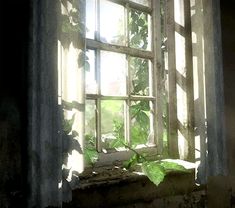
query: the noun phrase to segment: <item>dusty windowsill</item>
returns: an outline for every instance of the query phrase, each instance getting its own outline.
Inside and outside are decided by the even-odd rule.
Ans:
[[[80,175],[80,180],[79,187],[73,191],[73,200],[69,207],[90,208],[100,208],[98,207],[106,208],[115,207],[122,208],[129,204],[142,203],[150,204],[157,199],[163,199],[174,196],[180,196],[182,197],[191,194],[205,195],[205,187],[201,186],[196,186],[195,181],[195,172],[193,166],[195,164],[179,161],[183,163],[185,167],[191,171],[183,173],[181,172],[171,172],[165,176],[164,181],[157,186],[152,183],[147,177],[139,173],[127,171],[117,166],[101,167],[93,169],[87,169],[84,173]],[[144,205],[139,207],[145,207]]]
[[[82,189],[88,188],[92,186],[107,185],[116,184],[120,182],[120,181],[133,182],[135,181],[147,179],[148,180],[146,176],[142,173],[141,169],[139,168],[128,170],[117,165],[116,166],[112,165],[114,166],[107,166],[92,168],[93,167],[86,168],[84,172],[80,175],[80,179],[79,188]],[[175,162],[176,162],[181,165],[183,165],[186,169],[190,170],[189,173],[175,172],[171,172],[166,175],[175,175],[194,174],[195,163],[192,163],[180,160],[173,160]],[[172,160],[167,160],[168,161],[172,161]]]

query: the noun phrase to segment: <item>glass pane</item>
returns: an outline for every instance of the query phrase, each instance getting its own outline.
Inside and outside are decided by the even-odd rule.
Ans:
[[[141,4],[145,6],[150,6],[150,0],[129,0],[136,3]]]
[[[149,94],[149,62],[147,59],[143,59],[134,57],[131,57],[129,61],[130,61],[130,65],[131,83],[131,94],[134,95],[141,95],[148,96]]]
[[[109,95],[118,96],[125,95],[126,93],[126,55],[124,54],[115,53],[111,52],[101,51],[101,94],[104,95]]]
[[[95,150],[96,144],[96,116],[95,112],[96,108],[95,101],[93,100],[86,100],[85,111],[85,146],[89,148],[94,148]]]
[[[108,43],[121,45],[125,45],[125,11],[123,6],[110,2],[106,0],[101,0],[100,3],[100,37],[102,42],[106,42]]]
[[[149,15],[143,12],[137,10],[131,9],[129,15],[129,43],[131,47],[139,49],[149,50],[150,48],[150,20]]]
[[[86,0],[86,38],[94,39],[95,33],[96,12],[95,7],[96,9],[96,1],[94,0]]]
[[[101,101],[101,139],[103,148],[108,149],[117,148],[123,146],[122,142],[124,142],[124,101],[112,100],[104,100],[106,101]]]
[[[87,50],[86,53],[86,59],[85,66],[86,70],[85,74],[86,80],[86,93],[89,94],[96,94],[97,89],[97,85],[95,71],[95,51],[93,50]]]
[[[149,101],[148,101],[142,100],[144,101],[133,101],[132,100],[130,109],[131,123],[130,133],[131,137],[131,143],[132,147],[135,147],[140,144],[146,144],[148,143],[148,139],[150,132],[150,106]]]

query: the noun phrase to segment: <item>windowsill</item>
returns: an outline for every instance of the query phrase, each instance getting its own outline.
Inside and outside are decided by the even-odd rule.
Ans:
[[[83,189],[88,188],[92,186],[105,185],[109,185],[118,183],[121,181],[136,181],[144,179],[149,179],[142,173],[141,168],[137,168],[129,170],[127,170],[119,165],[114,166],[114,165],[110,166],[92,167],[87,167],[84,172],[80,175],[80,179],[79,188]],[[166,177],[172,176],[183,175],[194,175],[195,164],[186,161],[180,160],[165,160],[168,161],[173,161],[185,167],[190,172],[184,172],[172,171],[168,173],[167,173]]]
[[[87,168],[80,177],[79,188],[73,191],[73,206],[82,208],[103,207],[124,207],[129,204],[142,202],[147,203],[157,199],[161,199],[173,196],[182,196],[193,193],[199,196],[204,195],[205,191],[205,187],[195,185],[195,177],[194,164],[186,162],[178,161],[184,163],[185,168],[189,169],[189,172],[171,172],[166,175],[164,181],[157,186],[152,183],[146,176],[135,171],[131,172],[118,167],[119,166],[112,167],[110,166],[94,168]]]

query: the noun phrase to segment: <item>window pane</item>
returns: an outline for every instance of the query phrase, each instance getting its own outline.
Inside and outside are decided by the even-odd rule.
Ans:
[[[129,0],[136,3],[141,4],[145,6],[150,6],[150,0]]]
[[[95,150],[96,144],[96,118],[95,109],[96,111],[95,101],[93,100],[86,100],[85,111],[85,146],[89,148],[94,148]]]
[[[101,101],[101,136],[102,144],[103,148],[107,149],[120,147],[124,145],[119,141],[124,141],[124,101],[110,100],[104,100],[106,101]]]
[[[126,93],[126,55],[124,54],[115,53],[111,52],[101,51],[101,94],[104,95],[109,95],[118,96],[125,95]]]
[[[95,7],[96,9],[96,0],[86,0],[86,38],[94,39],[95,33],[96,12]]]
[[[87,50],[86,53],[86,71],[85,75],[86,79],[86,93],[89,94],[96,94],[97,90],[97,85],[95,71],[95,51],[93,50]]]
[[[149,50],[150,48],[150,24],[149,15],[143,12],[137,10],[131,9],[129,15],[129,43],[131,47],[139,49]]]
[[[134,95],[143,95],[148,96],[149,94],[149,62],[147,59],[143,59],[134,57],[131,57],[129,61],[130,61],[130,65],[131,83],[131,94]]]
[[[137,145],[142,144],[146,144],[148,143],[148,139],[150,132],[150,110],[149,101],[144,101],[146,100],[142,101],[133,101],[132,100],[130,109],[131,123],[130,133],[131,137],[131,143],[132,147],[135,147]]]
[[[123,6],[110,2],[106,0],[101,0],[100,3],[100,37],[102,42],[106,42],[108,43],[121,45],[125,45],[125,11]]]

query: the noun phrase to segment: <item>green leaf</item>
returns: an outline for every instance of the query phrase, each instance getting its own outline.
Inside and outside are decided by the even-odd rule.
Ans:
[[[184,166],[177,164],[179,163],[165,161],[161,161],[160,164],[166,171],[178,171],[185,172],[189,172],[189,170],[187,170]]]
[[[116,139],[111,142],[109,146],[111,148],[117,148],[125,146],[124,145],[124,141],[123,143],[124,139],[123,137],[123,139],[119,138],[120,139]]]
[[[133,22],[131,25],[130,30],[131,28],[131,34],[136,34],[138,31],[138,25]]]
[[[143,172],[149,179],[151,181],[157,186],[163,181],[166,174],[166,172],[164,168],[158,163],[151,161],[152,162],[147,161],[142,164],[142,170]]]
[[[145,22],[143,19],[139,19],[138,22],[139,27],[140,26],[144,26]]]
[[[148,129],[149,127],[149,118],[145,112],[141,111],[137,114],[136,118],[137,122],[141,125],[143,129]]]
[[[69,134],[71,132],[73,123],[74,123],[75,118],[75,114],[73,114],[72,118],[67,120],[68,119],[64,119],[63,122],[63,129],[66,134]]]
[[[84,151],[84,157],[86,162],[87,160],[88,164],[95,164],[93,163],[97,162],[98,158],[98,153],[95,149],[91,149],[85,148]]]
[[[135,154],[128,160],[123,162],[123,166],[127,169],[129,169],[134,166],[138,163],[139,157],[137,154]]]

